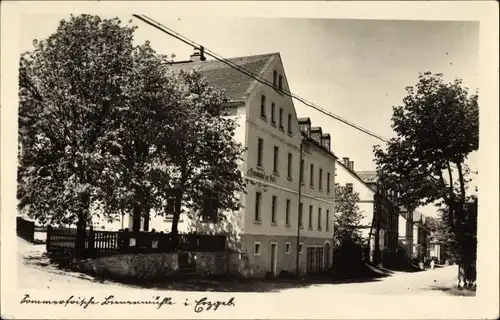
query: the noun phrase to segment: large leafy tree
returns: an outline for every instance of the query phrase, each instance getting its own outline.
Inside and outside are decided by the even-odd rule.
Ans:
[[[470,266],[474,264],[471,258],[464,228],[468,225],[465,207],[468,199],[467,188],[469,170],[465,163],[469,154],[478,149],[478,95],[469,93],[468,89],[463,86],[461,80],[446,82],[441,74],[433,74],[426,72],[419,76],[418,82],[415,86],[406,88],[407,92],[402,105],[393,108],[392,127],[397,135],[388,142],[386,148],[375,148],[375,158],[380,179],[398,193],[400,204],[412,210],[419,206],[435,202],[443,203],[447,208],[446,222],[452,232],[457,243],[457,252],[459,259],[460,270],[471,270]],[[475,272],[461,272],[460,282],[474,283]]]
[[[169,95],[168,114],[171,123],[163,127],[158,133],[158,138],[162,140],[162,145],[165,151],[160,159],[160,165],[155,166],[154,176],[158,178],[165,176],[169,177],[169,182],[160,185],[155,184],[158,191],[166,193],[172,190],[176,190],[175,195],[177,199],[173,213],[172,233],[177,236],[179,216],[184,210],[196,214],[206,214],[207,203],[212,209],[210,213],[214,219],[225,217],[224,212],[228,210],[234,210],[239,208],[239,195],[245,188],[245,183],[240,169],[240,165],[244,151],[243,146],[234,139],[237,124],[234,118],[230,116],[225,106],[226,99],[223,91],[214,90],[199,72],[193,71],[169,72],[170,82],[173,86]]]
[[[117,160],[109,147],[116,140],[118,132],[116,119],[127,102],[128,81],[133,63],[133,27],[121,25],[119,19],[102,19],[98,16],[80,15],[61,21],[56,31],[45,40],[33,42],[34,50],[21,55],[19,70],[19,139],[21,146],[19,164],[18,195],[21,207],[27,207],[31,216],[43,222],[71,224],[77,223],[77,246],[83,246],[82,236],[87,223],[91,220],[91,206],[99,206],[106,202],[106,195],[115,175],[109,165]]]
[[[170,115],[171,96],[174,94],[172,81],[176,80],[168,76],[168,66],[169,58],[154,51],[148,41],[144,44],[136,47],[132,54],[133,58],[132,71],[128,80],[127,102],[121,110],[117,138],[112,147],[119,160],[114,165],[113,171],[117,173],[113,188],[109,189],[108,200],[111,205],[107,210],[121,213],[130,212],[133,217],[133,231],[140,231],[141,218],[145,218],[144,230],[148,229],[149,213],[151,209],[162,211],[165,196],[154,187],[154,182],[159,185],[168,184],[170,177],[166,175],[158,176],[153,175],[155,166],[166,151],[162,142],[168,140],[163,137],[161,132],[165,127],[175,125],[175,120]]]
[[[334,231],[334,241],[337,253],[344,256],[352,254],[354,250],[360,250],[365,240],[362,237],[361,229],[365,227],[362,224],[363,215],[360,211],[358,204],[359,200],[359,194],[348,188],[338,185],[336,185],[334,193],[335,197],[335,208]]]

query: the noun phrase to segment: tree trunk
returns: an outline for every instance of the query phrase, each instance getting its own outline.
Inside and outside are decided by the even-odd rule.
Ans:
[[[457,277],[458,282],[457,284],[459,288],[474,289],[476,285],[476,281],[477,271],[475,263],[471,259],[465,258],[461,258],[458,264],[459,269],[458,272],[458,279]]]
[[[145,208],[144,213],[144,217],[143,215],[144,221],[144,225],[143,230],[147,232],[148,231],[149,231],[150,213],[151,208],[147,205]]]
[[[137,232],[141,231],[140,230],[141,222],[141,207],[139,204],[135,204],[133,210],[133,216],[132,231]]]
[[[85,239],[86,233],[87,221],[89,217],[90,196],[88,193],[84,193],[81,197],[81,206],[80,211],[78,215],[77,227],[75,239],[75,258],[83,258],[84,254],[85,246]]]
[[[182,207],[182,201],[183,193],[181,189],[177,192],[175,199],[175,207],[173,217],[171,232],[174,250],[177,250],[179,245],[178,240],[178,224]]]

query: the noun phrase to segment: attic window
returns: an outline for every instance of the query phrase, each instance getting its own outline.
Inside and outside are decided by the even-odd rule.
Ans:
[[[277,84],[277,81],[278,75],[276,70],[274,70],[273,75],[273,84],[276,88]]]
[[[282,90],[282,75],[280,75],[279,74],[278,85],[279,90]]]
[[[352,193],[353,191],[353,184],[351,183],[346,183],[346,188],[348,192]]]

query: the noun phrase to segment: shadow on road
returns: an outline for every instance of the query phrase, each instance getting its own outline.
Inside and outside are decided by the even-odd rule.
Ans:
[[[258,280],[250,279],[241,279],[227,275],[225,276],[198,278],[187,278],[169,279],[159,282],[155,281],[138,283],[137,281],[132,281],[123,279],[117,280],[111,280],[112,282],[137,288],[162,290],[191,291],[226,292],[277,292],[288,289],[304,288],[319,285],[329,284],[332,285],[350,283],[359,283],[379,281],[379,278],[370,278],[342,279],[334,280],[327,278],[281,279]],[[101,282],[110,280],[96,276],[93,281]]]
[[[454,287],[438,286],[434,286],[436,287],[431,287],[430,290],[435,291],[439,291],[447,293],[448,295],[457,296],[475,297],[476,296],[476,292],[475,290],[465,289],[461,289],[457,287],[453,286]]]

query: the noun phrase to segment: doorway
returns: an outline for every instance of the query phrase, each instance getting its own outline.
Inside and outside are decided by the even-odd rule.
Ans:
[[[271,252],[270,267],[270,271],[274,274],[272,275],[276,275],[277,263],[277,243],[273,242],[275,243],[271,243]]]

